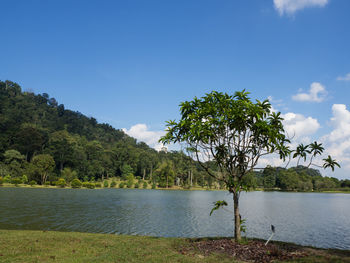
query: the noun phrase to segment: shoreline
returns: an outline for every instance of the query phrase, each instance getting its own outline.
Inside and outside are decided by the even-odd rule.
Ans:
[[[149,190],[159,190],[182,191],[228,191],[225,189],[210,189],[198,187],[194,187],[190,189],[186,189],[178,187],[174,188],[158,188],[154,189],[150,188],[130,188],[108,187],[96,187],[93,189],[89,189],[84,187],[78,188],[73,188],[69,186],[61,187],[57,186],[45,185],[37,185],[33,186],[24,184],[20,184],[16,186],[12,184],[8,183],[3,183],[5,184],[0,185],[0,188],[20,188],[43,189],[72,189],[76,190],[83,189],[93,190],[110,189],[126,189]],[[332,191],[328,190],[324,191],[284,191],[276,189],[274,190],[255,189],[247,192],[271,192],[294,193],[316,193],[335,194],[339,193],[344,194],[350,194],[350,191],[342,191],[336,190]]]

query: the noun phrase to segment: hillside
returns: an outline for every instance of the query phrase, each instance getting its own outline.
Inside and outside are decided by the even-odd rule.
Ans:
[[[85,181],[102,181],[106,178],[113,177],[119,177],[124,180],[131,176],[149,181],[161,187],[170,187],[176,184],[186,188],[196,185],[209,188],[224,188],[224,184],[216,182],[190,158],[181,152],[174,151],[166,153],[156,151],[143,142],[139,142],[122,131],[104,123],[98,123],[95,118],[90,118],[79,112],[71,111],[45,93],[41,94],[35,94],[31,92],[23,92],[19,84],[9,81],[0,81],[0,177],[17,178],[21,180],[34,181],[39,184],[51,183],[63,178],[68,183],[75,178]],[[298,166],[290,169],[267,167],[262,171],[250,174],[245,179],[247,184],[254,188],[308,191],[327,189],[350,188],[350,180],[340,181],[336,178],[322,177],[320,171],[302,166]],[[216,170],[214,162],[211,169]]]

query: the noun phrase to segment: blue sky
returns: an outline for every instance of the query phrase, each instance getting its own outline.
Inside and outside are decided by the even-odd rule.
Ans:
[[[287,130],[295,133],[296,142],[309,142],[315,139],[322,140],[331,154],[342,163],[344,168],[331,175],[341,178],[350,178],[346,171],[350,166],[350,114],[349,110],[350,86],[350,15],[350,0],[253,0],[247,1],[217,0],[101,1],[70,1],[0,0],[1,19],[0,28],[0,80],[7,79],[18,82],[24,90],[30,90],[36,93],[47,93],[69,108],[97,118],[101,122],[107,122],[117,128],[123,128],[131,135],[156,147],[156,139],[161,135],[166,120],[179,118],[179,102],[216,90],[231,93],[237,90],[245,89],[251,92],[253,98],[263,99],[269,97],[274,107],[285,115]]]

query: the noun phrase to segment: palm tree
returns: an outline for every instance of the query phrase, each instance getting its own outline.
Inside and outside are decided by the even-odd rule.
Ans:
[[[323,159],[325,162],[323,165],[324,170],[325,169],[329,167],[332,169],[333,172],[336,165],[337,166],[340,168],[341,166],[340,167],[339,162],[338,164],[334,158],[333,160],[329,154],[328,157],[329,158]]]
[[[323,153],[324,147],[323,149],[321,142],[319,145],[315,140],[315,142],[310,144],[309,146],[311,150],[310,149],[310,153],[312,153],[312,154],[309,165],[306,167],[309,167],[312,163],[313,158],[318,155],[321,155]]]
[[[309,145],[305,145],[305,147],[303,144],[299,144],[293,156],[293,158],[297,158],[295,157],[299,156],[297,163],[297,167],[299,164],[299,162],[301,158],[303,158],[305,162],[306,160],[307,154],[311,152],[308,149]]]

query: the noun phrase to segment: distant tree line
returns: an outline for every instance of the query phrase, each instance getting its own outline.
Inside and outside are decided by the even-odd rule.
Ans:
[[[100,124],[93,118],[87,117],[79,112],[71,111],[45,93],[36,95],[32,92],[23,92],[19,84],[9,81],[0,81],[0,179],[16,182],[34,182],[38,184],[47,184],[51,182],[57,182],[62,178],[67,184],[78,178],[81,182],[102,181],[114,176],[126,181],[132,176],[140,180],[146,180],[160,187],[171,187],[177,185],[186,188],[193,186],[200,186],[210,188],[224,188],[223,184],[216,181],[205,172],[196,162],[181,151],[158,152],[142,142],[138,142],[120,130],[114,128],[108,124]],[[269,167],[246,178],[250,183],[252,189],[258,187],[266,189],[299,190],[304,191],[350,187],[350,180],[339,181],[335,178],[322,177],[318,170],[299,166],[295,168],[286,169]],[[216,169],[214,163],[211,168]]]
[[[268,166],[260,172],[256,172],[251,180],[255,187],[259,187],[267,190],[280,189],[286,191],[314,191],[339,190],[350,190],[350,180],[346,179],[342,180],[332,177],[323,177],[320,172],[316,169],[310,168],[300,165],[287,169],[279,167],[272,167]]]

